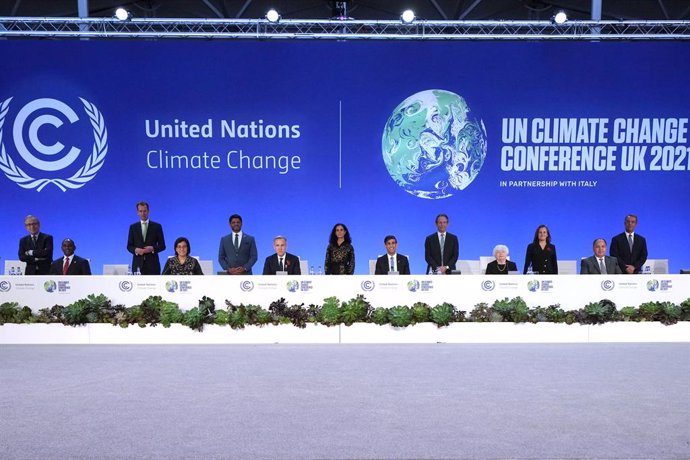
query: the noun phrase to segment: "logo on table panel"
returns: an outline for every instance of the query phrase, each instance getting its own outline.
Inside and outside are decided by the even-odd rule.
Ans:
[[[611,280],[605,280],[601,282],[601,287],[603,291],[609,291],[613,290],[615,286],[615,282]]]
[[[57,283],[52,280],[48,280],[44,282],[43,286],[45,291],[51,293],[56,291],[57,289]]]
[[[299,290],[300,286],[300,285],[299,281],[293,280],[286,282],[286,284],[287,290],[290,292],[296,292]]]
[[[655,279],[650,279],[646,284],[647,290],[653,292],[659,290],[660,285],[659,281]]]
[[[368,280],[366,280],[361,283],[361,287],[363,291],[367,292],[371,291],[375,288],[375,284],[374,281]]]
[[[118,286],[121,291],[124,292],[130,292],[133,288],[133,283],[129,281],[121,281]]]
[[[417,280],[412,280],[407,282],[407,287],[408,291],[413,292],[415,292],[419,290],[421,285],[419,281]]]
[[[487,155],[487,134],[483,121],[468,117],[470,108],[462,96],[446,90],[430,89],[409,96],[395,108],[386,123],[382,137],[382,153],[384,162],[392,179],[405,191],[419,198],[432,199],[447,198],[469,186],[479,174]]]
[[[249,292],[253,290],[254,288],[254,284],[251,280],[240,281],[240,289],[245,292]]]
[[[532,280],[527,283],[527,289],[531,292],[536,292],[539,290],[540,286],[540,282],[537,280]]]
[[[495,282],[491,280],[486,280],[482,282],[481,285],[482,290],[487,291],[492,291],[495,287]]]
[[[166,291],[173,293],[178,290],[178,284],[177,282],[173,280],[168,280],[170,281],[166,281],[165,286]]]
[[[103,165],[108,151],[106,126],[103,117],[95,105],[83,98],[68,103],[50,98],[35,99],[16,109],[10,97],[0,103],[0,169],[8,179],[25,189],[40,191],[52,184],[64,192],[70,189],[79,189],[94,178]]]
[[[11,290],[11,284],[9,281],[3,280],[4,281],[0,281],[0,292],[7,292]]]

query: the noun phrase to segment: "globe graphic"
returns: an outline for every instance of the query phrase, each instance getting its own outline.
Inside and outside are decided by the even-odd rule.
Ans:
[[[382,138],[382,155],[389,173],[394,181],[407,192],[420,198],[437,199],[451,197],[456,191],[465,189],[477,177],[485,160],[487,148],[487,137],[483,122],[468,118],[469,107],[461,96],[450,91],[434,89],[419,92],[407,98],[396,107],[387,121]]]

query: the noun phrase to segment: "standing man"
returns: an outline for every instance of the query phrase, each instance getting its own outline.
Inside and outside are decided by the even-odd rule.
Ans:
[[[606,256],[606,241],[602,238],[594,239],[593,246],[594,255],[581,260],[581,265],[580,274],[622,274],[622,272],[615,257]]]
[[[276,236],[273,240],[273,246],[276,253],[266,258],[263,270],[263,275],[274,275],[278,272],[285,272],[289,275],[301,275],[301,270],[299,258],[296,256],[286,252],[287,248],[287,239],[283,236]]]
[[[49,275],[91,275],[90,265],[88,260],[75,255],[76,246],[72,239],[67,238],[62,241],[61,247],[64,257],[56,260],[51,264]]]
[[[136,273],[137,267],[142,275],[160,275],[161,270],[158,253],[162,252],[166,248],[161,224],[149,220],[149,203],[142,201],[136,204],[137,211],[140,221],[133,224],[129,227],[129,231],[127,247],[128,251],[133,254],[132,265],[132,271]]]
[[[388,274],[390,272],[396,272],[401,275],[409,275],[410,273],[409,262],[407,257],[403,255],[397,254],[397,240],[395,236],[391,235],[387,235],[384,239],[384,243],[387,253],[377,259],[375,269],[375,274],[378,275]]]
[[[40,223],[37,217],[29,215],[24,218],[24,224],[29,234],[19,240],[19,247],[18,254],[20,260],[26,263],[25,275],[48,275],[52,261],[53,251],[53,236],[40,232]]]
[[[251,236],[242,232],[242,218],[237,214],[232,214],[229,219],[229,223],[232,233],[221,238],[218,259],[221,266],[228,274],[235,275],[252,274],[252,268],[258,258],[255,239]]]
[[[427,273],[450,274],[455,267],[459,254],[459,245],[457,236],[447,232],[448,218],[447,214],[439,214],[436,219],[437,232],[428,236],[425,241],[425,259],[427,263]]]
[[[624,274],[640,273],[640,269],[646,261],[648,255],[646,241],[644,237],[634,232],[638,221],[637,215],[630,214],[625,217],[624,226],[625,224],[625,232],[618,234],[612,238],[610,246],[610,255],[617,258],[619,266]]]

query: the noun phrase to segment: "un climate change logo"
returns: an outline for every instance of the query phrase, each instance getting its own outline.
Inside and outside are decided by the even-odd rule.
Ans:
[[[482,121],[468,118],[469,107],[461,96],[449,91],[437,89],[432,89],[419,92],[407,98],[396,107],[386,122],[382,138],[382,152],[384,161],[391,177],[399,186],[409,193],[420,198],[433,199],[447,198],[470,185],[478,175],[483,165],[487,151],[487,136],[485,127]]]
[[[93,179],[104,163],[108,148],[107,143],[107,130],[102,116],[94,104],[79,98],[93,131],[93,144],[91,153],[82,165],[74,165],[80,156],[81,149],[73,146],[68,147],[53,137],[56,131],[45,132],[44,126],[49,125],[56,129],[64,125],[64,118],[71,126],[81,120],[73,108],[61,101],[49,98],[38,98],[23,106],[17,113],[11,128],[11,133],[14,149],[19,156],[32,170],[24,169],[16,164],[14,159],[7,152],[3,138],[3,129],[13,97],[9,97],[0,104],[0,168],[7,178],[23,188],[40,191],[49,184],[53,184],[63,191],[80,188]]]

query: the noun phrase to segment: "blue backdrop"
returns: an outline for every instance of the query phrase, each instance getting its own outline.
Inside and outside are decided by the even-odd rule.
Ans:
[[[383,236],[396,234],[400,252],[410,256],[413,274],[424,272],[423,237],[435,231],[434,218],[440,212],[450,215],[449,231],[459,235],[461,260],[490,254],[495,243],[507,244],[520,269],[537,225],[548,224],[560,260],[591,255],[591,240],[620,233],[626,213],[639,214],[638,232],[648,238],[649,258],[669,258],[672,273],[690,265],[690,257],[679,245],[688,233],[688,122],[690,102],[688,43],[563,43],[337,42],[28,41],[0,42],[4,64],[0,77],[3,152],[0,163],[2,259],[16,259],[25,214],[38,215],[44,231],[54,236],[58,258],[61,238],[74,238],[79,256],[91,258],[93,273],[101,273],[103,263],[129,263],[126,245],[128,225],[137,220],[135,202],[145,200],[151,204],[151,219],[163,223],[170,256],[175,237],[188,236],[195,256],[216,261],[220,237],[229,232],[228,217],[234,212],[244,216],[244,231],[256,237],[260,256],[254,271],[260,273],[264,258],[272,253],[272,236],[287,235],[289,251],[322,266],[330,229],[338,221],[349,226],[357,256],[356,274],[368,273],[367,261],[384,252]],[[426,143],[430,158],[446,158],[434,171],[419,158],[405,157],[394,160],[411,168],[405,185],[436,186],[450,196],[433,200],[414,195],[391,178],[382,151],[386,123],[403,101],[422,91],[422,99],[454,92],[469,108],[466,121],[476,128],[471,137],[455,136],[455,145],[433,123],[450,123],[441,100],[439,122],[426,111],[425,139],[415,135],[419,120],[404,124],[392,141]],[[448,185],[446,165],[470,151],[475,177],[465,180],[462,190]],[[590,160],[577,157],[582,147],[594,151]],[[557,123],[566,127],[559,130],[542,129]],[[454,167],[467,168],[468,163],[457,160]]]

